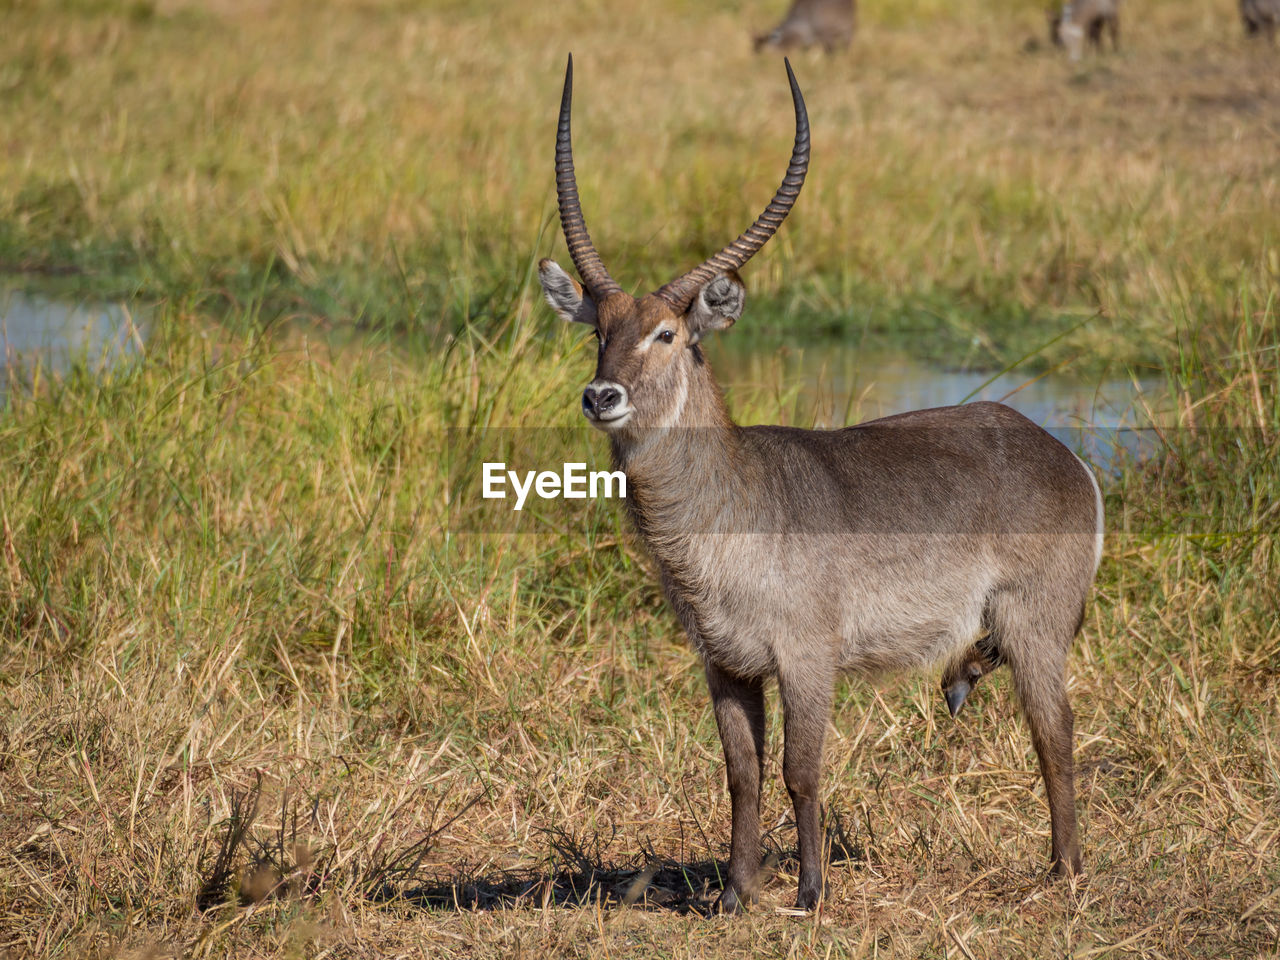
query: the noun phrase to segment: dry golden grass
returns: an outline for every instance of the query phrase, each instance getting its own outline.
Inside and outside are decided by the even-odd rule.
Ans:
[[[528,327],[497,350],[473,340],[427,372],[384,350],[327,358],[300,344],[213,342],[189,335],[189,318],[155,334],[145,365],[99,386],[86,377],[43,387],[7,412],[0,447],[5,464],[3,590],[11,599],[0,666],[0,850],[0,946],[18,955],[247,956],[777,955],[1269,956],[1278,948],[1280,663],[1274,525],[1277,366],[1274,346],[1196,367],[1205,403],[1181,413],[1166,462],[1129,469],[1108,486],[1114,534],[1072,666],[1087,874],[1068,883],[1045,883],[1048,817],[1027,736],[1000,676],[979,688],[957,723],[947,717],[933,677],[850,684],[839,693],[826,758],[823,798],[832,846],[831,895],[817,916],[792,916],[794,831],[779,774],[780,737],[773,717],[764,805],[773,877],[756,912],[737,920],[698,917],[714,897],[730,819],[718,742],[699,671],[647,572],[608,510],[554,536],[449,535],[437,461],[448,384],[475,378],[475,398],[510,397],[499,422],[538,424],[547,373],[569,393],[581,345],[567,334],[537,347]],[[1152,512],[1210,507],[1216,522],[1157,536]],[[1217,453],[1189,429],[1237,427]],[[449,415],[466,422],[475,410],[467,400]]]

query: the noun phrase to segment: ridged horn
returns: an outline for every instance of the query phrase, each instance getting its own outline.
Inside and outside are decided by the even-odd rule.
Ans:
[[[787,172],[772,200],[751,226],[729,245],[694,269],[657,290],[655,294],[681,313],[687,308],[702,285],[717,275],[741,268],[776,232],[794,205],[804,181],[810,157],[810,135],[808,117],[803,97],[789,62],[784,58],[795,111],[796,129],[793,150]]]
[[[566,70],[557,131],[555,168],[559,211],[563,234],[571,257],[583,284],[596,301],[621,291],[621,287],[609,275],[594,247],[586,227],[580,207],[572,154],[571,133],[571,114],[573,75],[572,55],[570,53]]]

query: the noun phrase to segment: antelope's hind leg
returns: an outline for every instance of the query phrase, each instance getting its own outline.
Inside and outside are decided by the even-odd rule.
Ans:
[[[763,680],[746,680],[732,676],[708,661],[706,665],[706,674],[725,757],[732,812],[731,847],[727,883],[716,905],[717,912],[736,913],[756,900],[758,879],[761,865],[759,807],[766,724]]]
[[[1047,797],[1051,822],[1051,870],[1058,875],[1072,875],[1082,870],[1075,802],[1073,749],[1074,719],[1067,695],[1065,679],[1066,656],[1080,621],[1079,609],[1062,598],[1039,597],[1035,603],[1023,598],[1003,597],[994,607],[996,625],[1037,755]]]

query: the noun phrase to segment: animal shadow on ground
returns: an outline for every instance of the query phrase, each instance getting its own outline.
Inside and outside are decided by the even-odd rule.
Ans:
[[[266,899],[312,897],[335,885],[357,890],[369,902],[407,904],[427,910],[476,911],[594,906],[662,910],[680,914],[710,915],[723,889],[727,864],[713,859],[688,862],[659,854],[650,846],[629,864],[612,861],[606,855],[618,834],[575,834],[559,826],[542,830],[550,851],[545,863],[522,870],[475,873],[462,866],[452,876],[424,876],[423,868],[440,833],[482,798],[479,794],[451,820],[406,847],[376,852],[368,861],[335,871],[328,850],[311,851],[303,840],[307,815],[282,796],[279,826],[262,834],[253,827],[266,806],[260,781],[233,798],[230,816],[201,868],[203,879],[196,900],[201,911],[236,901],[243,907]],[[781,848],[777,835],[794,838],[794,822],[784,821],[763,837],[764,855],[758,886],[763,889],[777,872],[799,866],[795,848]],[[828,863],[841,866],[865,861],[864,848],[851,840],[838,813],[827,811],[825,837]],[[700,827],[700,840],[710,846]]]
[[[385,898],[434,910],[488,910],[599,905],[605,909],[621,907],[668,911],[678,914],[710,915],[723,889],[727,863],[710,859],[688,862],[658,855],[650,847],[637,864],[608,863],[602,854],[611,838],[577,837],[561,829],[546,830],[555,866],[481,876],[460,873],[448,879],[435,879],[420,885],[405,887]],[[826,841],[829,863],[843,865],[864,860],[863,848],[852,843],[838,815],[830,815],[827,822]],[[759,881],[762,889],[779,870],[798,866],[795,848],[781,849],[775,844],[773,833],[794,831],[794,823],[785,823],[764,838],[765,852]]]

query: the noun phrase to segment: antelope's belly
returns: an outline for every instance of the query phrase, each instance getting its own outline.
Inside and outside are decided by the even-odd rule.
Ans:
[[[970,544],[951,537],[941,544],[915,537],[901,544],[878,541],[876,549],[853,550],[843,541],[833,541],[826,550],[814,550],[815,543],[795,544],[786,538],[742,538],[697,568],[696,641],[702,653],[724,669],[743,677],[765,676],[818,658],[840,670],[870,673],[925,667],[947,658],[980,633],[986,599],[995,584],[995,571]]]

